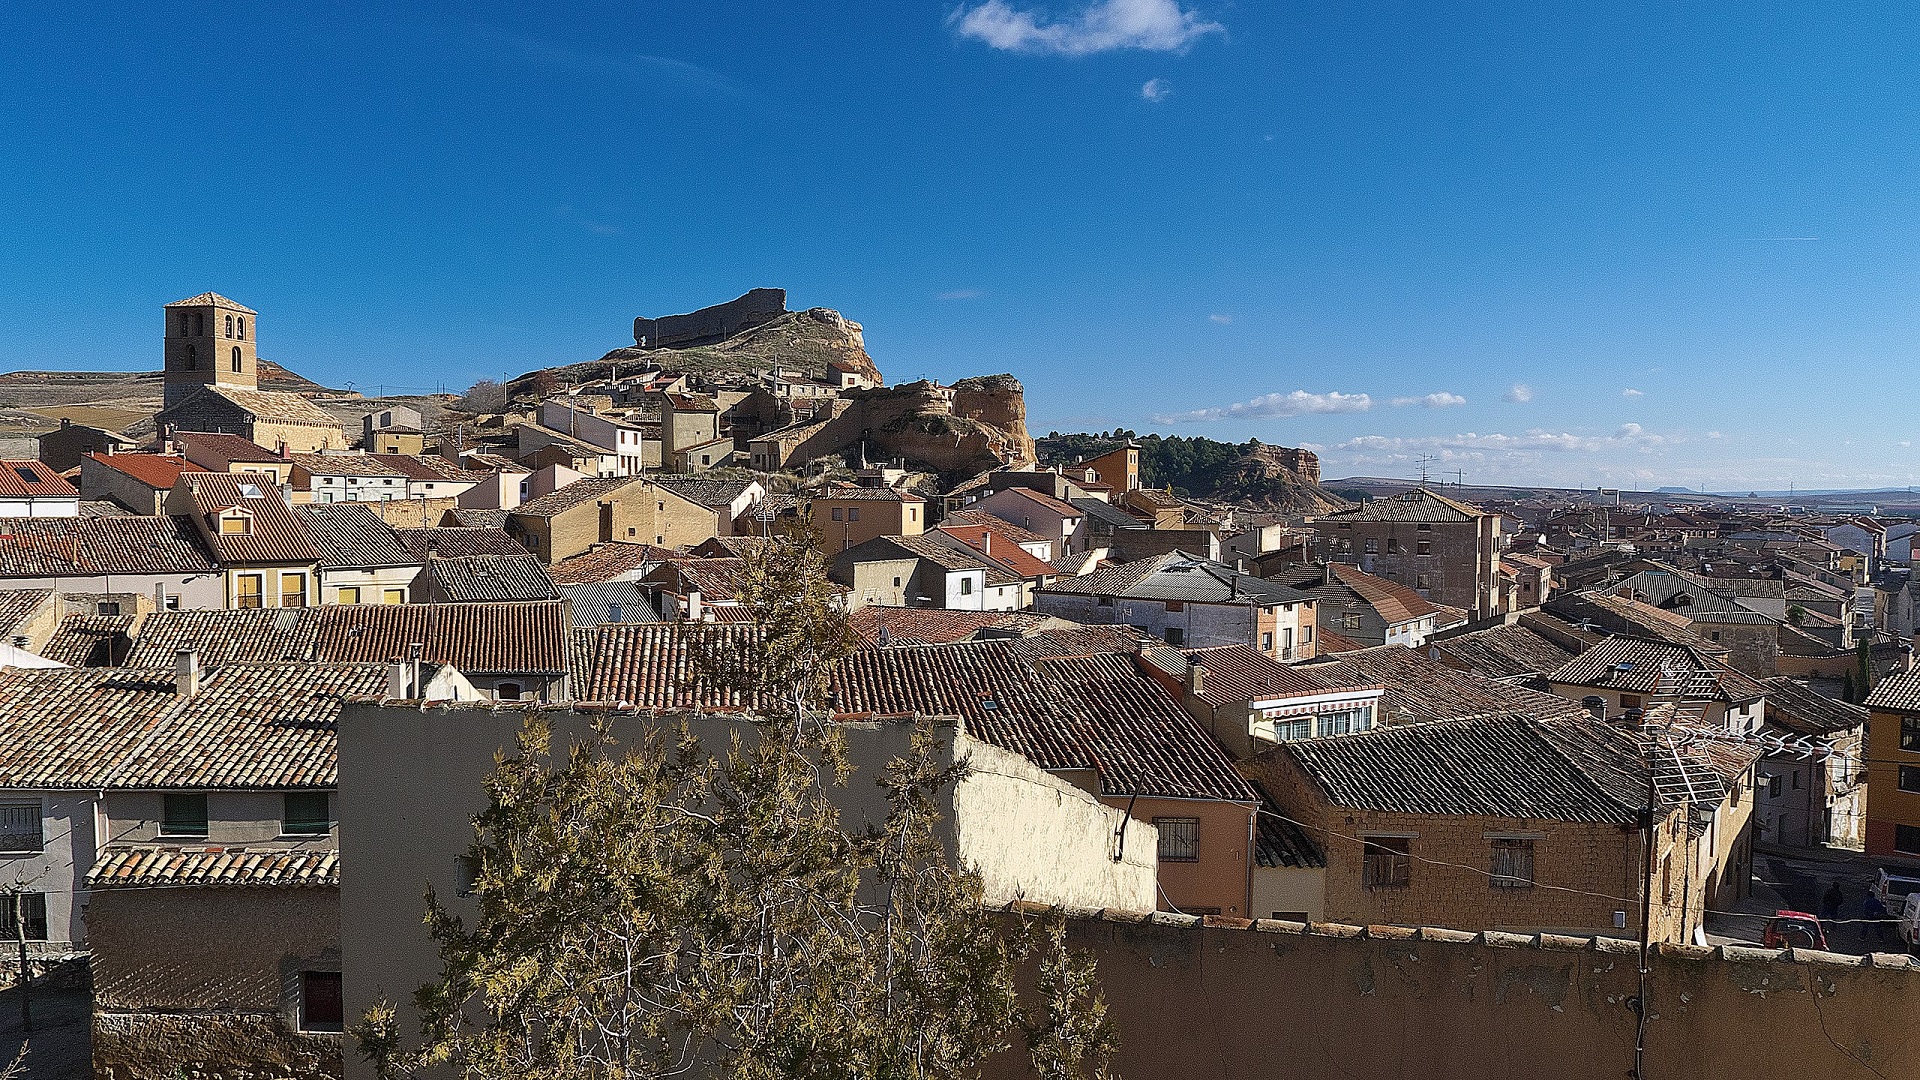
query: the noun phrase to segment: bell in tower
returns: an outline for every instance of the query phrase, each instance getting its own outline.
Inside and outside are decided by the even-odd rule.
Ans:
[[[202,386],[210,385],[257,390],[256,312],[217,293],[206,293],[165,305],[164,405],[170,408]]]

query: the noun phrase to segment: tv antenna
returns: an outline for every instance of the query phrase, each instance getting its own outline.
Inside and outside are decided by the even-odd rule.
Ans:
[[[1420,482],[1424,487],[1429,481],[1429,465],[1438,460],[1434,455],[1422,454],[1415,458],[1420,469]]]

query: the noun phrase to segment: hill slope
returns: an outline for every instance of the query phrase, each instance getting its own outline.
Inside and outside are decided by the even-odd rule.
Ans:
[[[1350,505],[1320,485],[1318,458],[1309,451],[1263,444],[1255,440],[1239,445],[1198,437],[1134,436],[1132,432],[1118,431],[1110,434],[1053,433],[1037,441],[1038,457],[1043,464],[1064,464],[1094,456],[1121,445],[1124,439],[1133,438],[1140,448],[1142,482],[1151,488],[1169,487],[1184,497],[1223,502],[1278,513],[1318,514]]]
[[[843,363],[879,382],[880,372],[865,349],[861,326],[829,308],[816,308],[788,313],[718,343],[680,348],[618,348],[593,361],[542,369],[524,374],[508,382],[508,393],[516,397],[548,394],[570,383],[610,377],[616,365],[631,370],[655,365],[672,372],[750,374],[777,367],[824,379],[831,363]]]

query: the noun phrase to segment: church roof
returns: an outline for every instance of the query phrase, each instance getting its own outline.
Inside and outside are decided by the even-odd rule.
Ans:
[[[177,403],[162,410],[159,415],[163,418],[197,399],[202,394],[217,395],[262,421],[320,426],[340,431],[338,420],[297,394],[281,391],[268,391],[228,385],[204,384]]]
[[[166,304],[167,308],[203,307],[210,306],[257,316],[255,311],[217,293],[208,292]]]

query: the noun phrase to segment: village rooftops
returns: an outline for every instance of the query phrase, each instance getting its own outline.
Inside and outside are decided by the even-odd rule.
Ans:
[[[641,482],[639,477],[587,477],[572,482],[515,508],[510,513],[517,516],[540,517],[551,517],[610,494],[628,485]]]
[[[1473,521],[1485,515],[1480,509],[1424,489],[1371,500],[1356,507],[1324,515],[1318,520],[1341,522],[1387,522],[1444,523]]]
[[[1384,723],[1424,722],[1494,716],[1525,715],[1540,718],[1587,715],[1584,709],[1573,700],[1455,670],[1415,650],[1399,645],[1384,645],[1342,652],[1332,659],[1320,658],[1293,666],[1291,670],[1309,676],[1329,688],[1385,687],[1379,713]]]
[[[954,542],[1001,565],[1013,574],[1025,579],[1049,578],[1059,573],[1054,566],[1016,544],[996,536],[992,527],[976,525],[943,525],[934,531],[937,537],[949,537]]]
[[[1176,551],[1108,567],[1080,576],[1057,579],[1045,589],[1048,593],[1131,599],[1268,606],[1309,602],[1311,597],[1284,585],[1240,572],[1225,564],[1181,551]]]
[[[278,391],[265,391],[226,385],[205,384],[197,388],[195,393],[164,412],[170,412],[183,407],[201,394],[210,394],[224,398],[256,419],[341,430],[336,419],[298,394]]]
[[[78,499],[80,493],[66,480],[39,460],[0,460],[0,497],[60,497]]]
[[[1869,716],[1867,708],[1838,700],[1813,690],[1805,684],[1783,676],[1761,680],[1766,692],[1767,722],[1786,729],[1796,735],[1813,736],[1826,736],[1865,727]]]
[[[489,554],[506,555],[530,554],[527,549],[502,528],[490,526],[454,526],[449,527],[400,528],[394,530],[396,537],[416,558],[423,559],[430,555],[446,557],[458,557]]]
[[[530,554],[508,555],[489,554],[460,557],[437,557],[429,559],[415,586],[416,598],[423,603],[477,603],[554,600],[560,598],[560,593],[537,557]]]
[[[1765,687],[1694,648],[1665,642],[1616,635],[1602,641],[1546,676],[1552,682],[1574,686],[1621,691],[1638,695],[1650,695],[1663,690],[1666,672],[1707,673],[1713,677],[1712,699],[1738,703],[1763,698]]]
[[[120,453],[108,454],[93,452],[85,456],[99,464],[119,472],[157,491],[171,490],[181,472],[207,472],[182,456],[150,453]]]
[[[275,486],[244,474],[210,473],[183,473],[177,482],[189,488],[193,503],[205,522],[209,540],[223,563],[252,564],[279,564],[318,563],[321,554],[305,521],[288,506]],[[247,519],[246,532],[228,532],[222,527],[228,510],[242,512]]]
[[[549,572],[552,580],[558,584],[566,585],[610,581],[624,576],[643,574],[661,562],[685,557],[674,549],[616,541],[600,544],[588,551],[563,560],[552,567]]]
[[[168,789],[332,788],[335,784],[335,723],[345,698],[383,694],[388,679],[385,665],[289,663],[210,665],[203,670],[196,693],[181,694],[170,655],[165,669],[89,668],[10,670],[0,674],[0,786],[9,788]]]
[[[451,665],[464,674],[561,674],[567,669],[565,601],[517,603],[358,605],[204,611],[156,611],[145,617],[126,662],[129,666],[155,668],[171,665],[178,651],[199,651],[208,663],[304,660],[322,663],[385,663],[410,659],[410,645],[422,644],[422,662]]]
[[[983,612],[925,608],[911,608],[865,605],[853,612],[849,619],[852,629],[865,645],[875,647],[949,643],[987,637],[1016,636],[1060,621],[1033,612],[1005,611]]]
[[[408,473],[385,463],[374,455],[351,453],[301,453],[289,455],[289,459],[296,466],[311,474],[333,476],[383,476],[406,477]]]
[[[1195,696],[1210,705],[1246,704],[1296,697],[1320,696],[1329,693],[1328,687],[1317,679],[1277,662],[1249,645],[1232,644],[1205,648],[1180,650],[1188,663],[1201,669],[1200,687]],[[1363,688],[1342,686],[1342,690]]]
[[[455,482],[479,482],[490,476],[491,472],[462,469],[446,459],[436,455],[368,454],[364,455],[413,481],[428,482],[448,481]]]
[[[950,528],[960,526],[980,526],[991,530],[998,539],[1004,539],[1017,545],[1030,544],[1056,544],[1058,539],[1043,536],[984,511],[962,510],[947,514],[941,521],[941,528]]]
[[[1559,668],[1579,654],[1526,626],[1516,624],[1496,626],[1452,637],[1430,641],[1427,646],[1431,654],[1451,665],[1491,679],[1514,679],[1543,676]]]
[[[1035,503],[1042,508],[1064,519],[1077,519],[1083,516],[1083,512],[1074,505],[1024,486],[1014,486],[1003,490],[1014,493]]]
[[[0,577],[85,577],[109,574],[193,574],[217,572],[218,565],[191,521],[181,517],[128,516],[25,519],[0,520]]]
[[[812,497],[817,500],[838,501],[879,501],[909,503],[924,503],[924,499],[916,494],[885,487],[873,487],[847,484],[829,487],[815,492]]]
[[[299,849],[155,845],[116,846],[102,851],[85,878],[87,889],[195,887],[294,887],[301,888],[338,887],[338,852],[330,848]]]
[[[320,566],[327,569],[380,568],[419,565],[421,560],[401,543],[394,530],[366,503],[334,503],[299,506],[294,510],[305,522],[320,552]]]
[[[1920,668],[1913,668],[1888,678],[1875,687],[1864,703],[1868,709],[1879,709],[1908,713],[1920,713]]]
[[[1149,523],[1121,508],[1103,500],[1086,497],[1077,497],[1070,501],[1075,509],[1090,520],[1111,528],[1145,529],[1150,527]]]
[[[731,480],[663,475],[655,475],[648,478],[663,490],[686,500],[713,510],[725,510],[731,515],[733,505],[756,484],[754,480]]]
[[[1366,573],[1355,567],[1337,563],[1328,563],[1318,567],[1308,565],[1267,579],[1289,586],[1320,601],[1339,601],[1351,594],[1368,604],[1390,625],[1397,625],[1428,616],[1440,616],[1440,609],[1412,589],[1398,582]]]

